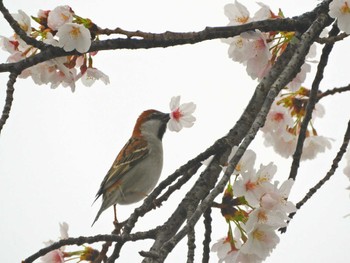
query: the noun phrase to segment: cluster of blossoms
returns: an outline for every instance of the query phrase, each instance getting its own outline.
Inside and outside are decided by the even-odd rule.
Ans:
[[[96,25],[89,20],[77,16],[69,6],[59,6],[51,10],[39,10],[37,17],[30,17],[20,9],[17,14],[12,15],[24,32],[32,38],[50,45],[63,48],[67,52],[75,50],[82,54],[80,55],[72,55],[53,59],[41,63],[27,69],[21,73],[20,77],[24,78],[31,77],[35,83],[39,85],[46,84],[51,84],[51,88],[55,88],[61,85],[65,87],[70,87],[73,92],[75,89],[75,82],[80,79],[85,86],[90,86],[98,79],[107,84],[109,83],[109,77],[93,66],[93,57],[97,52],[87,53],[90,48],[92,40],[97,39],[97,35],[95,33]],[[7,62],[14,63],[39,53],[40,49],[29,45],[16,34],[8,38],[0,35],[0,45],[2,49],[10,53]],[[31,23],[33,19],[40,27],[34,28]]]
[[[267,146],[272,146],[277,153],[286,158],[290,157],[294,153],[296,146],[302,122],[306,112],[306,107],[310,90],[302,87],[298,91],[285,94],[280,94],[275,100],[267,116],[265,124],[262,129],[266,147]],[[303,151],[301,157],[302,160],[311,159],[315,158],[318,153],[323,152],[331,147],[330,139],[317,134],[317,132],[313,124],[317,117],[323,117],[324,113],[324,109],[321,104],[317,103],[313,112],[311,121],[310,121],[303,147]]]
[[[73,260],[77,260],[77,262],[85,261],[92,262],[98,257],[99,253],[98,251],[90,247],[84,245],[84,249],[79,251],[70,252],[66,252],[64,247],[57,249],[51,251],[45,255],[41,257],[41,262],[44,263],[63,263],[67,261]],[[69,238],[68,231],[69,227],[67,223],[63,222],[60,226],[60,240]],[[51,240],[47,242],[44,243],[47,247],[55,242]]]
[[[265,141],[265,144],[274,148],[276,152],[285,157],[291,156],[295,149],[300,129],[301,123],[305,115],[305,109],[309,91],[300,85],[305,81],[307,73],[311,71],[311,65],[306,61],[302,66],[300,71],[296,76],[286,87],[287,93],[284,91],[276,98],[275,102],[270,111],[263,129]],[[230,58],[245,65],[248,74],[254,79],[261,80],[268,72],[277,59],[284,51],[294,36],[294,32],[270,32],[264,33],[256,30],[243,33],[239,36],[224,40],[230,45],[228,53]],[[271,11],[269,7],[259,2],[260,8],[251,18],[248,9],[236,0],[233,4],[227,4],[225,7],[225,13],[230,21],[229,25],[239,25],[251,22],[285,17],[280,10],[277,15]],[[302,159],[312,159],[320,152],[324,152],[326,148],[330,148],[331,144],[327,138],[318,135],[311,122],[304,145]],[[324,110],[322,106],[317,104],[313,114],[313,119],[324,116]],[[316,48],[312,46],[307,58],[314,57]]]
[[[217,252],[219,258],[219,262],[242,263],[255,263],[262,262],[278,244],[279,238],[276,233],[277,229],[287,226],[288,214],[296,211],[295,205],[287,199],[294,181],[290,179],[284,182],[280,186],[278,181],[272,181],[274,175],[277,169],[273,162],[266,165],[261,165],[257,172],[254,168],[256,154],[251,150],[247,150],[236,167],[234,172],[235,180],[233,184],[229,183],[222,199],[222,203],[217,205],[228,223],[229,229],[226,237],[217,241],[212,247],[212,251]],[[230,160],[237,150],[236,146],[229,157]],[[234,223],[235,229],[231,228]]]
[[[241,63],[246,66],[247,74],[253,79],[261,80],[268,72],[277,59],[284,51],[294,36],[294,32],[280,32],[276,31],[265,33],[258,30],[246,32],[236,36],[222,41],[230,45],[228,52],[230,58],[235,61]],[[270,10],[268,6],[259,2],[260,8],[251,18],[247,8],[236,0],[233,4],[227,4],[224,9],[225,13],[229,20],[229,26],[241,25],[247,23],[269,19],[284,18],[284,16],[281,10],[276,14]],[[306,73],[310,71],[311,68],[309,64],[305,63],[302,67],[300,72],[288,86],[292,89],[300,88],[301,83],[306,79]]]

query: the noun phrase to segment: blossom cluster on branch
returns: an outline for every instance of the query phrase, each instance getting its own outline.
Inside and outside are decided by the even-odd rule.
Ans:
[[[278,96],[269,113],[265,125],[262,130],[264,134],[265,142],[266,146],[272,146],[277,153],[286,158],[292,155],[296,146],[300,128],[303,119],[306,112],[305,110],[308,99],[308,94],[309,90],[301,85],[305,81],[307,74],[311,69],[310,64],[306,61],[301,68],[299,73],[295,77]],[[230,58],[245,65],[248,75],[255,79],[261,80],[269,71],[271,67],[293,39],[295,32],[282,32],[276,31],[264,33],[256,30],[243,33],[235,37],[223,40],[230,45],[228,52]],[[239,25],[254,21],[258,21],[267,19],[284,18],[283,12],[280,9],[277,15],[265,4],[259,3],[260,9],[251,17],[247,8],[236,0],[233,4],[227,4],[225,7],[225,14],[230,20],[229,25]],[[329,139],[323,136],[318,135],[315,128],[311,122],[310,130],[307,134],[302,155],[302,159],[312,159],[316,157],[317,153],[322,152],[331,147]],[[324,116],[324,108],[318,103],[313,113],[314,118]],[[308,53],[308,58],[314,57],[317,53],[314,44]]]
[[[278,168],[272,162],[267,165],[261,165],[257,172],[254,167],[255,163],[256,155],[252,150],[247,150],[236,167],[233,177],[233,182],[228,184],[222,199],[222,203],[216,205],[220,209],[228,224],[228,232],[227,236],[217,241],[212,247],[212,251],[217,252],[219,258],[219,262],[228,262],[232,263],[237,262],[262,262],[278,244],[279,238],[276,232],[278,228],[287,226],[288,214],[296,211],[295,205],[287,199],[294,181],[290,179],[284,182],[280,186],[278,181],[271,181]],[[238,149],[234,147],[229,157],[229,161]]]
[[[14,18],[25,33],[29,36],[46,44],[63,48],[66,52],[76,50],[82,55],[74,55],[57,58],[38,64],[25,70],[21,73],[20,77],[24,78],[31,77],[36,85],[51,84],[51,88],[55,88],[61,85],[64,87],[70,87],[74,92],[76,81],[80,79],[85,86],[91,86],[96,80],[100,80],[105,84],[109,84],[109,77],[101,71],[93,66],[93,57],[97,52],[87,53],[91,45],[91,41],[99,37],[91,33],[95,26],[90,19],[81,18],[68,6],[59,6],[51,10],[39,10],[37,17],[30,17],[20,9],[17,14],[13,14]],[[29,45],[18,35],[15,34],[9,38],[2,36],[0,46],[10,54],[6,62],[14,63],[41,52],[39,48]],[[40,26],[36,28],[31,25],[32,19]]]

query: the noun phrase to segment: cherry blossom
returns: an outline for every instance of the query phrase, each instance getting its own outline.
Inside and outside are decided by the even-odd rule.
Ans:
[[[61,263],[65,262],[64,259],[64,254],[60,249],[56,249],[56,250],[51,251],[45,255],[41,257],[41,262],[44,263]]]
[[[307,63],[304,63],[301,68],[300,71],[291,82],[287,84],[287,88],[291,91],[294,92],[298,90],[301,86],[304,81],[305,81],[307,73],[309,73],[311,70],[311,65]]]
[[[66,23],[60,27],[59,28],[57,34],[56,34],[59,38],[59,45],[61,48],[62,46],[65,51],[71,51],[75,49],[80,53],[84,53],[88,51],[91,45],[91,35],[89,30],[84,26],[80,24],[70,23]]]
[[[259,169],[256,174],[257,180],[259,184],[263,184],[267,182],[271,182],[271,181],[277,170],[277,166],[271,162],[267,165],[263,165],[261,164]]]
[[[91,86],[96,80],[100,80],[106,84],[109,84],[109,77],[93,66],[93,56],[98,52],[86,53],[90,48],[92,40],[97,39],[98,35],[91,39],[91,34],[89,28],[94,25],[90,19],[80,17],[74,14],[70,6],[65,5],[56,7],[52,10],[39,10],[37,16],[30,17],[20,10],[13,16],[23,30],[32,38],[52,46],[61,47],[68,52],[76,50],[83,55],[70,55],[49,60],[33,66],[22,71],[19,77],[24,78],[31,77],[36,84],[41,85],[45,85],[50,84],[52,89],[59,86],[70,87],[74,92],[77,79],[81,79],[84,85]],[[28,44],[15,33],[10,38],[0,36],[0,47],[10,54],[6,61],[10,63],[15,63],[21,60],[37,55],[41,50]],[[30,18],[40,25],[38,28],[32,27]]]
[[[109,77],[101,71],[95,68],[87,68],[87,69],[84,74],[81,75],[81,80],[84,85],[88,87],[91,87],[94,83],[97,80],[101,80],[105,85],[109,84]]]
[[[64,261],[64,252],[65,248],[63,247],[62,246],[61,248],[51,251],[43,256],[41,257],[42,263],[63,263]],[[68,233],[69,227],[69,225],[65,222],[59,224],[60,228],[60,238],[58,239],[65,239],[69,237]],[[50,240],[46,242],[44,242],[46,246],[48,246],[54,243],[54,241]]]
[[[239,254],[238,254],[236,262],[241,263],[258,263],[262,262],[262,259],[257,256],[253,254],[246,254],[240,251],[239,250]]]
[[[250,22],[250,15],[248,9],[243,5],[236,0],[234,4],[226,4],[224,7],[224,11],[225,15],[229,18],[230,22],[228,25],[232,26],[233,25],[246,24],[244,23]]]
[[[264,193],[264,191],[260,184],[256,175],[255,171],[250,171],[242,173],[238,180],[233,184],[233,191],[235,194],[235,196],[239,197],[244,196],[245,200],[252,206],[257,206],[261,197]]]
[[[294,152],[296,147],[302,121],[306,112],[305,110],[309,92],[306,88],[301,87],[299,90],[294,93],[280,94],[272,105],[269,113],[268,113],[264,127],[262,128],[265,146],[272,146],[277,153],[286,158],[290,157]],[[315,106],[312,116],[311,124],[306,133],[306,138],[303,145],[303,152],[301,156],[301,160],[311,159],[315,158],[317,154],[331,148],[330,139],[317,134],[314,124],[317,117],[322,117],[324,114],[324,109],[322,105],[318,103]]]
[[[13,18],[17,21],[22,30],[26,32],[28,36],[30,34],[32,29],[31,28],[31,20],[29,16],[23,11],[19,9],[17,14],[12,14]]]
[[[260,7],[260,8],[254,15],[252,19],[253,21],[257,21],[269,19],[272,19],[276,17],[271,10],[269,6],[261,2],[257,2],[257,3]]]
[[[216,252],[219,259],[219,263],[223,262],[228,263],[235,262],[236,259],[238,254],[238,250],[232,250],[230,242],[226,239],[228,238],[221,238],[223,239],[219,239],[216,243],[214,243],[211,249],[212,252]]]
[[[242,245],[240,251],[245,254],[252,254],[258,256],[262,260],[269,256],[270,252],[275,248],[279,241],[279,238],[275,232],[273,227],[267,225],[261,224],[257,224],[255,228],[250,232],[248,233],[248,237],[247,242]]]
[[[193,126],[194,122],[196,119],[192,114],[195,110],[196,106],[193,102],[180,104],[180,96],[175,96],[177,97],[172,97],[170,104],[170,108],[171,112],[170,115],[170,119],[167,125],[167,126],[170,131],[174,131],[178,132],[184,127],[188,128]]]
[[[53,30],[56,31],[63,25],[67,23],[71,23],[73,20],[73,12],[69,6],[65,5],[66,6],[58,6],[48,13],[47,22],[48,26]]]
[[[292,202],[287,200],[288,197],[291,189],[294,183],[294,180],[290,179],[288,180],[283,182],[279,188],[278,185],[278,181],[275,181],[273,185],[267,189],[266,193],[261,197],[260,206],[265,209],[269,210],[280,211],[287,213],[291,213],[296,211],[296,207],[295,206]]]
[[[246,231],[248,232],[252,231],[257,224],[264,224],[269,226],[273,228],[274,229],[278,229],[278,228],[287,226],[286,219],[287,221],[288,217],[284,212],[277,210],[269,210],[261,207],[253,210],[249,215],[248,221],[246,223]]]
[[[216,252],[219,259],[219,263],[223,262],[228,263],[236,262],[237,257],[239,254],[239,250],[242,244],[241,239],[241,233],[238,228],[234,228],[233,234],[230,228],[228,237],[222,238],[217,241],[217,242],[212,245],[211,250],[212,252]]]
[[[331,149],[331,146],[330,139],[323,136],[317,136],[309,136],[305,138],[303,149],[302,158],[305,159],[314,159],[317,155],[319,153],[325,152],[326,149]]]
[[[248,170],[252,170],[254,169],[254,165],[256,158],[256,154],[253,150],[247,149],[249,150],[246,150],[238,163],[235,168],[234,174],[239,174],[243,172],[247,172]],[[228,162],[230,162],[230,161],[237,151],[238,147],[236,146],[234,146],[228,158]]]
[[[18,51],[19,42],[16,40],[12,40],[8,38],[1,36],[0,37],[0,45],[3,50],[6,51],[11,54],[16,53],[14,52]]]
[[[275,103],[274,102],[266,118],[266,121],[264,126],[261,131],[268,132],[273,132],[279,134],[284,133],[286,129],[286,127],[290,127],[292,126],[294,122],[288,110],[284,107]]]
[[[247,73],[254,79],[258,78],[259,80],[263,78],[271,67],[270,60],[272,55],[269,49],[269,45],[267,43],[266,38],[266,34],[260,32],[259,30],[247,32],[241,34],[242,37],[250,40],[251,42],[247,51],[249,55],[247,59]]]
[[[337,20],[337,24],[340,30],[344,31],[345,33],[350,34],[350,1],[348,0],[333,0],[329,5],[329,14],[332,18],[336,18]]]

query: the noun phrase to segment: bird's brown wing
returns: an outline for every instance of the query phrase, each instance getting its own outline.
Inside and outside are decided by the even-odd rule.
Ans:
[[[107,190],[111,187],[115,187],[117,185],[121,183],[122,179],[126,172],[133,168],[134,166],[148,155],[149,151],[147,146],[147,142],[141,137],[136,137],[128,139],[129,140],[120,152],[105,177],[101,184],[100,188],[96,195],[96,199],[103,194]],[[137,149],[135,152],[135,148]]]

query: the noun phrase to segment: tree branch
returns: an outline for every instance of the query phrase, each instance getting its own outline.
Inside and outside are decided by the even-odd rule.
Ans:
[[[349,85],[342,87],[330,89],[331,90],[326,90],[326,91],[319,94],[318,93],[317,99],[318,101],[323,98],[330,95],[335,95],[336,93],[340,93],[350,91],[350,83]]]
[[[211,224],[212,222],[211,213],[212,211],[210,206],[204,213],[203,215],[204,219],[205,232],[204,235],[203,246],[202,263],[208,263],[209,261],[210,255],[209,257],[210,251],[211,234],[212,230]]]
[[[306,137],[307,129],[309,123],[311,119],[315,104],[316,105],[319,86],[323,78],[324,69],[327,65],[329,56],[333,48],[334,42],[325,45],[322,51],[320,60],[310,93],[308,102],[306,108],[306,112],[303,120],[301,126],[299,134],[295,151],[293,155],[293,160],[290,171],[289,178],[295,180],[297,175],[298,170],[303,149],[304,141]],[[336,36],[339,32],[338,28],[335,24],[329,34],[330,37]]]
[[[301,201],[300,201],[296,204],[296,208],[299,210],[326,182],[333,176],[335,172],[338,167],[338,165],[342,158],[349,144],[350,138],[350,122],[349,120],[348,124],[344,137],[343,142],[340,148],[333,161],[330,169],[327,173],[324,178],[319,181],[315,186],[311,188]],[[296,212],[289,214],[290,221],[293,218],[296,213]]]
[[[0,120],[0,134],[1,132],[3,127],[7,120],[9,116],[12,105],[13,99],[14,89],[14,85],[16,81],[18,75],[15,73],[11,73],[9,76],[9,81],[8,79],[7,86],[5,103]]]

